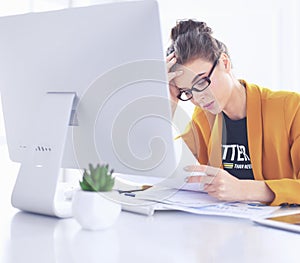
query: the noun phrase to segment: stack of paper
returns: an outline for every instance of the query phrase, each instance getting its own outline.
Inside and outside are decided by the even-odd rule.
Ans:
[[[183,182],[180,184],[177,182],[172,185],[180,185],[180,189],[168,186],[172,179],[165,180],[164,183],[157,178],[142,178],[144,179],[139,178],[142,183],[154,183],[150,180],[156,180],[156,181],[151,188],[143,191],[130,192],[127,194],[120,194],[118,201],[122,203],[124,210],[150,215],[152,215],[157,210],[178,210],[196,214],[211,215],[226,216],[250,219],[260,217],[264,217],[279,209],[281,207],[267,206],[260,203],[246,202],[223,202],[210,196],[206,193],[198,190],[202,188],[197,184],[187,184]],[[135,185],[137,188],[141,186]]]

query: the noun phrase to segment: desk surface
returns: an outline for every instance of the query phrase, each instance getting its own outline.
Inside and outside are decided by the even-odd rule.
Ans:
[[[248,220],[232,218],[194,215],[182,212],[160,211],[151,217],[126,212],[122,212],[114,226],[105,231],[96,231],[92,232],[82,230],[74,219],[59,219],[20,212],[10,206],[10,195],[16,176],[15,168],[3,169],[1,165],[2,173],[0,180],[0,209],[1,213],[0,220],[0,263],[38,262],[47,263],[60,262],[64,263],[123,262],[129,263],[142,262],[174,262],[203,263],[218,262],[225,263],[244,262],[270,262],[274,263],[281,262],[299,262],[299,253],[300,235],[280,230],[272,229],[257,225]],[[7,173],[12,174],[11,176],[4,175]]]
[[[300,235],[279,230],[268,228],[253,224],[251,221],[232,218],[194,215],[181,212],[161,211],[150,217],[126,212],[122,212],[118,220],[114,226],[104,231],[83,231],[74,219],[59,219],[20,212],[14,210],[4,223],[1,216],[1,253],[3,253],[1,262],[17,263],[22,262],[50,262],[79,262],[175,262],[272,262],[299,262],[299,253]]]

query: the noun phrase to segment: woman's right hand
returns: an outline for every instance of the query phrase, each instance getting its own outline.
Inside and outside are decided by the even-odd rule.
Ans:
[[[174,81],[175,78],[183,74],[183,71],[172,71],[171,73],[170,69],[175,65],[177,60],[176,59],[174,52],[170,54],[166,58],[168,77],[170,94],[172,101],[172,113],[174,114],[178,101],[178,100],[177,96],[179,92],[178,89],[175,84]]]

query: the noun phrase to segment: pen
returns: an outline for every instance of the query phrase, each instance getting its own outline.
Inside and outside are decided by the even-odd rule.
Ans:
[[[126,192],[125,191],[124,195],[132,197],[135,197],[135,194],[134,193]]]
[[[152,187],[151,185],[142,185],[140,189],[126,190],[119,190],[117,191],[121,194],[131,193],[135,192],[142,191],[146,190]]]

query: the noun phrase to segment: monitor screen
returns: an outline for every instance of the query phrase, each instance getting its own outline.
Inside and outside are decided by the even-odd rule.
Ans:
[[[134,159],[149,159],[151,146],[138,143],[137,133],[142,133],[141,141],[146,142],[144,136],[162,135],[163,127],[142,128],[147,118],[155,117],[154,107],[149,107],[141,97],[155,97],[152,102],[146,99],[151,104],[156,104],[158,114],[169,119],[166,103],[158,106],[156,97],[167,98],[167,93],[163,61],[164,59],[157,5],[155,1],[135,2],[108,4],[50,12],[8,17],[1,19],[0,29],[2,33],[1,42],[0,82],[10,158],[21,163],[26,157],[35,137],[33,127],[37,120],[37,114],[41,109],[44,97],[49,92],[75,92],[77,101],[75,120],[75,126],[69,126],[63,162],[64,167],[77,168],[87,162],[110,162],[115,169],[121,172],[134,172]],[[74,138],[80,142],[79,133],[87,131],[83,128],[89,129],[89,135],[83,134],[82,150],[74,145]],[[138,116],[123,116],[132,107]],[[96,152],[87,149],[95,144],[97,156],[92,156]],[[43,148],[52,147],[46,143]],[[87,121],[93,126],[87,127]],[[126,124],[126,131],[122,126]],[[40,142],[41,148],[44,142]],[[119,148],[121,143],[123,148]]]
[[[59,167],[74,168],[87,168],[89,163],[107,163],[117,172],[144,175],[168,177],[172,175],[177,164],[175,155],[164,53],[162,43],[158,7],[156,1],[136,1],[105,4],[40,13],[34,13],[0,18],[0,85],[9,154],[12,160],[22,164],[12,198],[15,206],[25,210],[32,210],[47,214],[53,213],[50,207],[57,182],[56,172]],[[42,199],[44,185],[50,185],[52,197],[45,197],[46,205],[34,199]],[[31,200],[29,205],[25,199]]]

